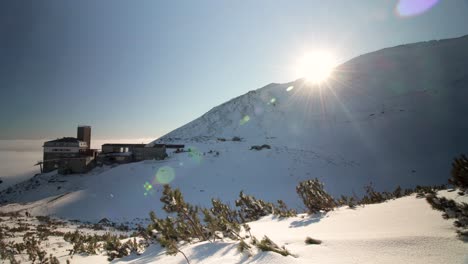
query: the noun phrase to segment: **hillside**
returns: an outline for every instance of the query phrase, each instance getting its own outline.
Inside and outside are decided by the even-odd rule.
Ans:
[[[355,193],[360,194],[364,185],[372,181],[378,190],[390,190],[398,185],[409,186],[445,183],[454,157],[468,149],[468,122],[464,122],[468,95],[468,37],[404,45],[363,55],[339,66],[328,83],[321,86],[311,85],[302,80],[284,84],[271,84],[241,96],[214,108],[201,117],[155,141],[185,144],[187,152],[170,154],[168,159],[163,161],[149,161],[118,166],[98,168],[88,174],[63,176],[52,173],[40,175],[0,193],[1,211],[26,210],[34,214],[49,214],[62,217],[96,221],[105,217],[118,221],[125,221],[146,217],[150,210],[160,208],[159,199],[162,184],[168,183],[181,189],[187,201],[204,206],[215,196],[231,204],[241,190],[270,201],[283,200],[292,207],[300,208],[301,204],[295,192],[295,187],[299,181],[316,177],[325,183],[325,188],[334,195]],[[252,145],[269,145],[271,149],[251,150]],[[236,135],[242,141],[232,141]]]

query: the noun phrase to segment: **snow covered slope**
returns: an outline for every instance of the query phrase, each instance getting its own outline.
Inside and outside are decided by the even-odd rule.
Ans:
[[[35,214],[47,214],[89,220],[98,220],[104,217],[121,221],[147,216],[149,210],[160,209],[159,197],[163,184],[168,183],[181,189],[187,201],[206,206],[215,196],[231,204],[241,190],[270,201],[283,200],[290,206],[300,208],[301,204],[295,192],[295,187],[299,181],[316,177],[325,183],[325,188],[334,195],[363,192],[362,186],[372,181],[378,190],[389,190],[399,185],[408,186],[445,183],[448,177],[452,158],[468,150],[468,123],[465,116],[468,105],[468,36],[462,38],[413,44],[386,49],[358,57],[338,67],[329,83],[320,87],[308,84],[301,80],[285,84],[271,84],[236,98],[213,109],[201,117],[155,141],[170,143],[183,143],[190,152],[170,153],[168,160],[157,162],[149,161],[108,168],[98,168],[89,174],[63,176],[52,173],[36,177],[0,194],[1,210],[27,209]],[[271,149],[251,150],[250,146],[268,144]],[[241,137],[242,141],[232,141],[233,136]]]
[[[418,199],[413,195],[379,204],[368,205],[354,209],[342,207],[328,213],[324,216],[298,216],[284,219],[268,216],[249,224],[252,234],[259,239],[266,235],[279,245],[284,246],[294,255],[285,257],[273,252],[262,252],[252,248],[252,257],[238,251],[238,241],[218,240],[214,243],[204,242],[184,245],[180,247],[191,263],[215,264],[220,263],[295,263],[299,264],[306,263],[367,263],[372,264],[395,263],[419,263],[424,264],[437,263],[468,263],[468,244],[456,236],[453,220],[443,220],[441,212],[432,209],[425,199]],[[181,253],[171,257],[165,254],[165,249],[154,243],[141,255],[133,255],[115,260],[111,263],[187,263]],[[72,246],[60,237],[52,237],[42,244],[43,249],[57,257],[62,264],[71,258],[68,251]],[[106,255],[102,252],[97,255],[75,254],[70,263],[108,263]],[[77,229],[88,234],[97,233],[102,235],[105,231],[87,230],[70,223],[64,227],[60,227],[60,231],[72,231]],[[0,217],[3,225],[18,226],[19,219],[7,217]],[[304,243],[306,236],[323,241],[318,245],[308,245]],[[26,253],[15,257],[23,263],[29,263]],[[23,218],[22,223],[38,222],[35,218]],[[22,241],[21,237],[5,238],[5,240],[18,242]],[[448,193],[442,190],[442,195],[457,196],[456,192]]]
[[[269,144],[277,151],[297,150],[303,152],[302,156],[309,160],[316,154],[342,160],[345,165],[353,165],[353,169],[330,168],[325,174],[315,166],[310,166],[307,171],[317,177],[326,176],[324,180],[334,185],[341,183],[333,181],[332,177],[359,177],[374,181],[381,188],[391,187],[398,183],[405,184],[444,183],[449,171],[451,160],[468,149],[468,123],[465,116],[468,106],[468,35],[461,38],[404,45],[375,52],[358,57],[338,67],[329,82],[320,86],[308,84],[302,80],[284,84],[272,84],[241,96],[214,108],[201,117],[161,138],[156,142],[205,142],[211,139],[239,137],[251,144]]]

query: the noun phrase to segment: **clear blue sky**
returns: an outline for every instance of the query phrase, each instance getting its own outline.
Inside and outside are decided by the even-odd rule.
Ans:
[[[298,78],[291,69],[297,59],[305,52],[319,48],[331,49],[342,62],[358,55],[390,46],[426,40],[456,37],[468,34],[468,0],[441,0],[429,9],[414,16],[401,17],[395,9],[398,1],[382,0],[337,1],[293,0],[219,1],[184,1],[46,0],[42,1],[4,0],[0,2],[0,139],[54,138],[74,135],[77,123],[92,125],[94,138],[158,137],[190,121],[229,99],[272,82],[287,82]],[[419,3],[425,0],[411,0]]]

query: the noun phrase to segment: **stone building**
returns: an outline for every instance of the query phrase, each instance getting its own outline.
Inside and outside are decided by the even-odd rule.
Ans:
[[[103,163],[126,163],[145,160],[161,160],[167,157],[166,149],[165,145],[161,144],[157,144],[148,148],[145,144],[113,144],[110,143],[102,145],[102,151],[99,157],[99,161]]]
[[[43,146],[43,159],[42,163],[43,167],[42,172],[49,172],[58,169],[59,173],[83,173],[89,171],[94,165],[94,160],[98,151],[90,149],[91,139],[91,127],[87,126],[78,126],[77,138],[70,137],[66,137],[45,142]]]
[[[134,152],[132,151],[136,148],[141,148],[145,147],[146,144],[127,144],[117,143],[119,144],[111,143],[106,143],[108,144],[103,144],[101,150],[103,154],[110,153],[117,153]]]

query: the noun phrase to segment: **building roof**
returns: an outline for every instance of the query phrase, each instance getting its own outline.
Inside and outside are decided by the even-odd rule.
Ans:
[[[81,141],[76,138],[70,137],[64,137],[59,139],[48,141],[44,142],[46,143],[78,143]]]
[[[143,147],[147,144],[135,144],[131,143],[127,144],[123,143],[107,143],[102,145],[103,146],[107,146],[124,147]]]
[[[163,144],[167,147],[166,148],[172,149],[170,148],[177,148],[175,149],[181,148],[183,148],[181,149],[185,148],[185,145],[181,144]],[[154,145],[158,145],[160,144],[156,144]]]
[[[140,148],[147,147],[147,144],[135,144],[131,143],[127,144],[121,143],[114,143],[116,144],[111,143],[107,143],[102,145],[103,146],[121,147],[134,147]],[[154,144],[154,145],[149,148],[161,148],[167,146],[164,144]],[[183,149],[183,145],[181,145],[182,147]]]

